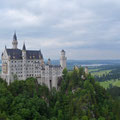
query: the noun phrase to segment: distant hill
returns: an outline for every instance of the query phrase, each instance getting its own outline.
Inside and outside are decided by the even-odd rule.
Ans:
[[[88,67],[92,66],[96,66],[107,65],[114,65],[119,64],[120,66],[120,60],[67,60],[67,68],[69,69],[73,69],[73,68],[75,65],[80,66],[90,66]],[[59,61],[60,60],[52,60],[52,64],[60,64]]]

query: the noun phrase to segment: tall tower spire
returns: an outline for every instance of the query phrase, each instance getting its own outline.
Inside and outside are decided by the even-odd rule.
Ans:
[[[26,47],[24,42],[23,47],[23,49],[22,50],[26,51]]]
[[[13,45],[13,49],[17,49],[18,41],[17,40],[16,31],[13,36],[13,40],[12,45]]]

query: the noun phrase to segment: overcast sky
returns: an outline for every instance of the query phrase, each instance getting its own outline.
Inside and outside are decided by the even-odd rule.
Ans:
[[[14,31],[16,30],[19,44],[18,47],[21,49],[24,41],[26,44],[27,49],[41,49],[44,55],[44,58],[59,59],[60,54],[60,50],[63,49],[66,51],[68,59],[90,60],[92,59],[96,60],[97,59],[120,59],[120,0],[0,0],[0,54],[4,49],[5,44],[8,48],[12,48],[12,39]]]

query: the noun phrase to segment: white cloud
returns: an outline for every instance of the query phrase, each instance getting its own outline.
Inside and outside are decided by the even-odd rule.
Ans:
[[[42,48],[46,49],[50,48],[54,50],[57,48],[62,48],[60,49],[65,48],[67,48],[79,46],[80,47],[81,45],[81,47],[90,43],[87,43],[87,41],[78,41],[80,40],[72,41],[71,42],[64,40],[66,39],[61,38],[57,39],[58,38],[39,38],[37,39],[25,38],[26,46],[28,46],[28,49],[34,49],[34,48],[38,49]]]
[[[16,28],[19,27],[24,27],[28,26],[28,27],[32,26],[36,26],[40,24],[41,22],[42,24],[42,20],[43,20],[41,16],[37,16],[25,10],[22,10],[18,11],[20,10],[11,9],[10,10],[6,10],[6,11],[3,17],[10,20],[8,21],[11,22],[12,26],[15,26]]]
[[[108,58],[116,58],[117,54],[119,57],[119,50],[120,37],[119,33],[120,29],[120,13],[117,11],[120,11],[120,0],[99,0],[101,1],[93,0],[36,0],[25,0],[27,1],[21,0],[2,0],[0,6],[0,40],[2,43],[0,46],[2,48],[4,43],[5,44],[9,45],[11,41],[10,38],[12,38],[11,35],[14,30],[17,30],[19,35],[18,38],[20,38],[19,43],[20,48],[24,40],[25,40],[28,48],[33,49],[38,49],[42,48],[45,52],[45,54],[50,55],[54,58],[58,56],[57,52],[63,48],[67,50],[70,54],[67,55],[71,58],[74,56],[75,59],[94,59],[99,58],[103,59]],[[107,51],[110,50],[110,52]],[[116,53],[116,57],[115,54],[113,54]],[[49,54],[48,53],[49,50]]]

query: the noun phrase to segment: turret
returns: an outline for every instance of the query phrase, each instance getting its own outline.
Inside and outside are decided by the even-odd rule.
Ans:
[[[26,47],[24,42],[22,52],[22,58],[25,59],[26,59]]]
[[[67,59],[65,55],[65,51],[63,49],[61,52],[60,60],[60,64],[63,69],[67,67],[66,62]]]
[[[13,38],[13,43],[12,41],[13,49],[17,49],[18,42],[17,39],[16,33],[14,33]]]

